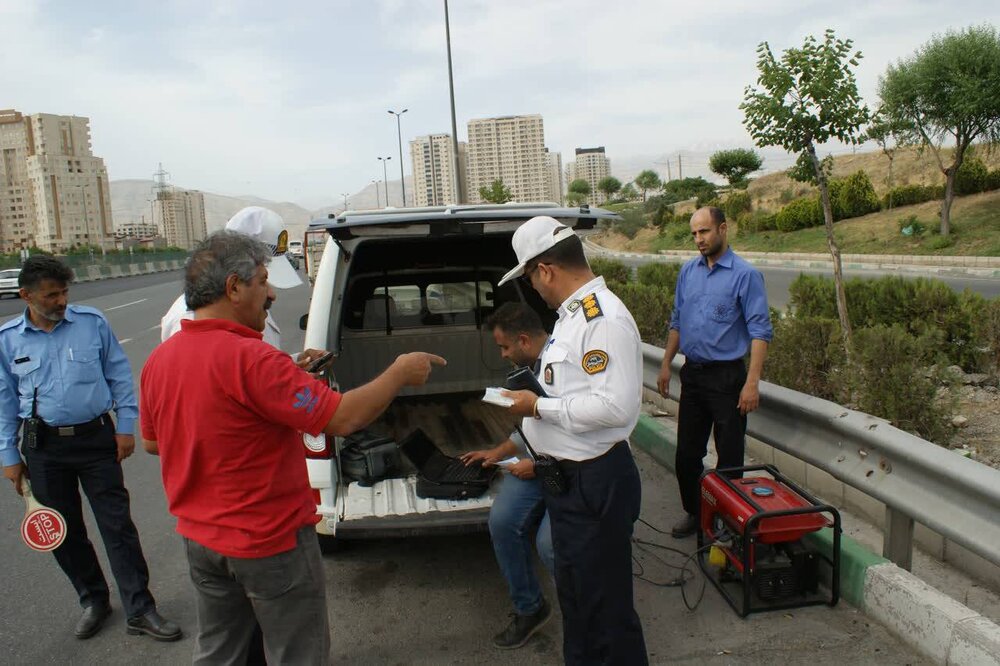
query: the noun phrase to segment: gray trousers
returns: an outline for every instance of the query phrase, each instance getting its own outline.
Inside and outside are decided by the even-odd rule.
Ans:
[[[272,664],[310,664],[324,666],[329,663],[330,637],[324,572],[315,529],[308,525],[297,532],[297,546],[291,550],[265,558],[241,558],[227,557],[185,538],[190,575],[195,588],[198,629],[193,664],[246,665],[247,650],[256,619],[262,630],[267,661]]]

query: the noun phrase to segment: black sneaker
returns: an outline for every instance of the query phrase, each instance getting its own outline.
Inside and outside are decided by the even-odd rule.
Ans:
[[[672,527],[671,534],[674,538],[685,538],[693,535],[697,533],[700,527],[698,517],[686,513],[684,517]]]
[[[552,610],[548,603],[543,599],[542,604],[535,613],[528,615],[511,614],[512,619],[509,625],[501,632],[493,637],[493,643],[497,648],[506,649],[514,649],[523,646],[533,634],[539,630],[550,618],[552,614]]]

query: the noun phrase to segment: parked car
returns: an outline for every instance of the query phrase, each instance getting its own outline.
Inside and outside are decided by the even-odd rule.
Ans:
[[[565,208],[552,204],[509,204],[354,212],[312,222],[311,230],[326,230],[328,234],[304,325],[306,348],[329,349],[339,356],[332,367],[331,385],[346,391],[375,378],[398,354],[421,350],[446,357],[448,365],[434,370],[425,386],[407,388],[369,429],[373,436],[389,437],[398,442],[419,427],[448,456],[495,445],[509,435],[516,419],[481,400],[484,387],[501,385],[511,367],[500,355],[485,319],[503,302],[524,301],[536,309],[550,325],[556,318],[534,291],[516,280],[499,287],[496,282],[518,262],[511,247],[512,234],[521,223],[537,215],[549,215],[576,229],[593,228],[599,219],[617,219],[613,213],[595,208]],[[499,486],[474,499],[438,500],[417,496],[414,468],[404,457],[395,471],[371,484],[345,478],[340,464],[341,438],[304,435],[305,456],[320,518],[316,528],[326,549],[338,539],[486,529],[489,509]]]
[[[303,246],[303,242],[299,240],[290,240],[288,246],[287,253],[292,256],[298,257],[302,257],[304,253]]]
[[[19,293],[18,280],[20,269],[6,269],[0,271],[0,298],[8,294],[17,297]]]

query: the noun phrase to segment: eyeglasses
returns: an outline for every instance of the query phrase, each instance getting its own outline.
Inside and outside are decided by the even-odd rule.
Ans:
[[[530,286],[531,284],[531,275],[538,267],[541,263],[537,263],[525,267],[524,271],[520,279],[526,284]]]

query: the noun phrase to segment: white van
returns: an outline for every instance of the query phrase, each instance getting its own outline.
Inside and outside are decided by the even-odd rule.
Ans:
[[[287,253],[291,255],[299,258],[303,257],[304,251],[303,246],[303,242],[299,240],[290,240],[288,243]]]
[[[507,204],[351,212],[312,222],[311,230],[326,229],[329,235],[315,282],[306,325],[305,347],[332,350],[338,354],[330,384],[345,391],[365,383],[383,371],[401,352],[426,351],[446,357],[448,366],[434,369],[426,386],[407,388],[370,430],[398,441],[419,427],[449,456],[495,445],[509,435],[514,422],[503,409],[481,402],[484,387],[501,385],[510,367],[501,357],[485,321],[498,305],[508,301],[525,301],[537,309],[549,326],[556,318],[534,291],[517,280],[497,288],[497,282],[517,261],[511,247],[511,235],[521,223],[537,215],[549,215],[579,229],[592,228],[599,219],[617,219],[614,214],[600,209],[560,207],[556,204]],[[415,489],[415,470],[407,462],[399,473],[366,487],[341,477],[338,459],[342,439],[305,436],[304,440],[310,478],[321,518],[317,528],[325,548],[335,545],[333,538],[364,537],[484,529],[497,486],[478,498],[449,501],[419,498]]]

